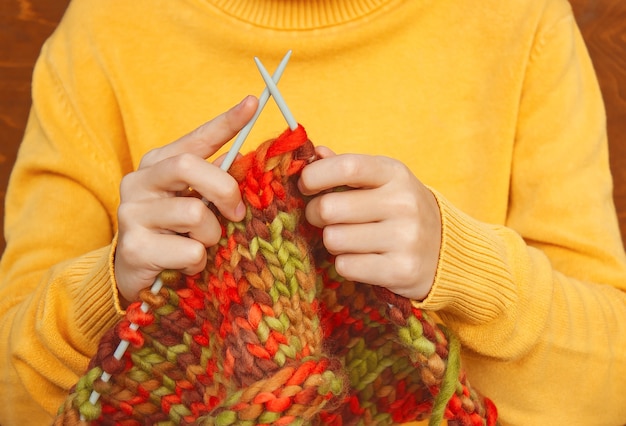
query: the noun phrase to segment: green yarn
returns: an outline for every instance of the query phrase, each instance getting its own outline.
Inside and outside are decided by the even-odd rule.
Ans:
[[[322,383],[318,389],[318,394],[324,395],[330,392],[334,395],[339,395],[343,392],[344,388],[344,383],[342,379],[336,376],[334,372],[326,371],[321,374],[322,379]]]
[[[448,339],[449,345],[449,352],[447,361],[447,365],[439,392],[435,398],[429,422],[429,426],[439,426],[443,420],[445,409],[448,402],[456,390],[457,384],[457,380],[460,370],[460,343],[458,339],[443,326],[440,327]]]
[[[181,404],[175,404],[170,407],[170,416],[172,417],[175,422],[180,423],[183,417],[191,415],[192,413],[185,405]]]
[[[87,372],[85,375],[80,378],[76,385],[76,390],[74,402],[75,405],[86,420],[90,421],[95,420],[101,416],[101,405],[99,402],[95,404],[90,404],[89,399],[94,382],[99,379],[102,373],[102,368],[96,367]]]
[[[333,262],[335,258],[323,249],[322,233],[304,220],[305,201],[297,191],[298,171],[314,158],[314,147],[304,139],[303,151],[295,154],[293,141],[272,150],[259,149],[259,157],[249,157],[234,174],[247,204],[245,221],[235,223],[220,217],[223,233],[219,243],[206,251],[209,260],[203,273],[187,277],[168,270],[161,276],[164,286],[140,293],[141,303],[130,305],[126,318],[106,334],[92,363],[110,369],[110,384],[99,368],[84,375],[64,405],[65,420],[74,421],[78,414],[95,420],[104,413],[104,423],[127,424],[249,426],[269,424],[302,426],[306,424],[386,425],[431,417],[431,425],[439,425],[444,416],[468,424],[495,412],[493,406],[483,405],[459,371],[459,343],[427,313],[418,309],[407,299],[381,288],[348,281],[337,275]],[[112,347],[120,341],[138,343],[132,347],[118,346],[127,351],[122,360],[114,359]],[[94,406],[88,403],[91,389],[103,400]],[[272,152],[267,163],[260,157]]]
[[[213,424],[216,426],[227,426],[232,425],[236,423],[238,419],[236,413],[232,411],[223,411],[216,416],[215,415]]]
[[[280,413],[265,411],[258,418],[259,423],[267,424],[271,424],[280,418],[282,414]]]

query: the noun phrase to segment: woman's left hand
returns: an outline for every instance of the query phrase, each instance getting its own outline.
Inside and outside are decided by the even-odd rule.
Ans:
[[[306,206],[306,218],[312,225],[323,228],[323,242],[329,253],[336,255],[335,266],[338,273],[346,279],[385,287],[396,294],[415,300],[421,300],[427,296],[433,284],[436,271],[441,243],[441,219],[438,205],[432,192],[420,182],[404,164],[388,157],[350,154],[336,155],[327,148],[319,147],[317,151],[321,159],[305,167],[298,184],[302,194],[315,197]],[[351,190],[330,192],[326,190],[348,186]]]

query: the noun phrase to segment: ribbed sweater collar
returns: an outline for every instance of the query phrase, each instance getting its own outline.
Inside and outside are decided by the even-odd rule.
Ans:
[[[281,30],[302,30],[328,27],[343,24],[367,16],[394,0],[207,0],[212,4],[227,14],[251,24],[263,27]]]

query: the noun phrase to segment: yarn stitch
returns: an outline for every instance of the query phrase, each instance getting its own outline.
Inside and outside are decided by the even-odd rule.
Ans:
[[[343,425],[385,425],[429,418],[430,425],[439,425],[445,418],[461,425],[496,425],[496,405],[474,392],[460,366],[460,346],[453,334],[408,300],[380,287],[347,281],[334,272],[333,257],[323,248],[320,231],[306,222],[302,213],[306,202],[295,186],[302,168],[315,159],[315,151],[302,125],[260,145],[255,151],[235,161],[230,171],[239,184],[247,211],[244,221],[234,224],[219,215],[223,233],[219,244],[208,249],[209,259],[205,272],[191,277],[167,270],[160,275],[165,284],[157,295],[145,289],[139,297],[151,307],[147,313],[140,309],[140,302],[130,306],[123,320],[102,337],[96,354],[60,409],[54,425],[100,424],[105,425],[293,425],[316,424]],[[121,339],[132,343],[120,361],[112,356]],[[102,395],[95,405],[87,400],[94,389]],[[108,383],[100,380],[103,371],[113,376]]]

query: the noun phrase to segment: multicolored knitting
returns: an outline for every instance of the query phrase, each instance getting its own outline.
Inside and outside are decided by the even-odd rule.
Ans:
[[[344,280],[334,272],[332,257],[323,248],[319,230],[306,223],[302,214],[305,202],[295,185],[302,168],[316,157],[313,146],[301,126],[285,133],[235,162],[230,171],[239,183],[248,212],[240,224],[222,219],[223,235],[219,244],[209,250],[209,263],[204,273],[190,277],[167,271],[161,275],[165,285],[157,295],[145,290],[140,298],[151,307],[146,313],[136,303],[128,309],[125,319],[102,338],[97,354],[60,409],[55,425],[95,424],[112,425],[302,425],[306,424],[353,425],[388,425],[430,418],[430,425],[439,425],[445,418],[462,425],[496,425],[496,406],[474,393],[460,367],[459,343],[453,335],[406,299],[381,288]],[[121,340],[132,342],[119,362],[112,354]],[[94,405],[88,398],[94,389],[101,395]],[[103,371],[112,376],[108,383],[101,379]],[[131,322],[140,327],[134,332]]]

